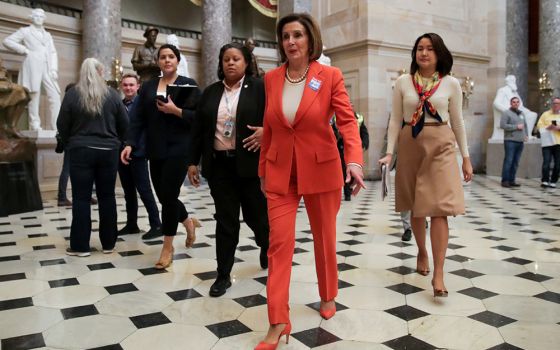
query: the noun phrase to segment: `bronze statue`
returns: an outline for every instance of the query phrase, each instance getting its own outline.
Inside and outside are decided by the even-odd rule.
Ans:
[[[11,82],[7,77],[7,70],[2,65],[2,60],[0,57],[0,139],[6,140],[4,139],[22,138],[17,129],[17,124],[26,106],[30,100],[30,95],[28,90],[22,86]]]
[[[253,38],[247,38],[245,41],[244,46],[248,48],[251,54],[252,62],[251,62],[253,74],[254,77],[260,77],[264,76],[264,72],[263,70],[259,68],[258,64],[257,59],[253,52],[256,46],[255,42]]]
[[[160,69],[157,63],[157,48],[155,44],[159,31],[156,27],[147,27],[143,35],[146,39],[146,41],[143,45],[136,47],[131,60],[134,69],[140,77],[142,82],[149,80],[160,75]]]

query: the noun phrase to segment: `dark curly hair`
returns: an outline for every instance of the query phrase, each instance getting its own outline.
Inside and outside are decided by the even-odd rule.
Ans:
[[[225,76],[223,68],[223,62],[222,62],[225,51],[232,48],[237,49],[241,52],[247,65],[245,72],[245,76],[253,76],[252,61],[252,57],[251,53],[248,48],[241,44],[236,42],[232,42],[222,46],[220,50],[219,57],[217,75],[219,80],[224,80]]]

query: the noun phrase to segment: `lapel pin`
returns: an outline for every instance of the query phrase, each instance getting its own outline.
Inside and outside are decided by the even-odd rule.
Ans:
[[[244,88],[247,88],[249,86],[246,84],[245,83]]]

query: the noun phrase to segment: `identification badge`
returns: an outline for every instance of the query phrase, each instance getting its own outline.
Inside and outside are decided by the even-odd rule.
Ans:
[[[223,133],[224,137],[229,138],[231,137],[233,133],[234,123],[232,119],[230,118],[226,120],[224,124],[224,128]]]
[[[321,81],[315,78],[312,78],[308,85],[313,91],[318,91],[322,83]]]

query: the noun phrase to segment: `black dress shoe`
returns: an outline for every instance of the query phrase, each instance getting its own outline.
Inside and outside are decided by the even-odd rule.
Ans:
[[[211,287],[209,293],[210,297],[217,297],[221,296],[225,294],[227,289],[232,285],[229,277],[218,277]]]
[[[511,185],[509,186],[514,187],[520,187],[521,185],[517,183],[513,182],[509,184]]]
[[[130,227],[132,226],[125,225],[122,229],[118,231],[118,235],[120,236],[122,235],[135,234],[140,233],[140,229],[136,226]]]
[[[410,229],[406,229],[401,238],[402,241],[410,241],[411,239],[412,233]]]
[[[259,254],[260,265],[262,269],[267,269],[268,267],[268,258],[267,253],[268,249],[262,248],[261,247],[260,256]]]
[[[72,206],[72,202],[70,200],[66,199],[62,200],[58,200],[57,205],[60,207],[68,207]]]
[[[143,241],[144,240],[150,240],[159,237],[163,235],[160,227],[158,228],[152,228],[141,237]]]
[[[510,188],[511,186],[512,185],[508,182],[506,181],[502,181],[504,182],[501,182],[501,186],[506,188]]]

